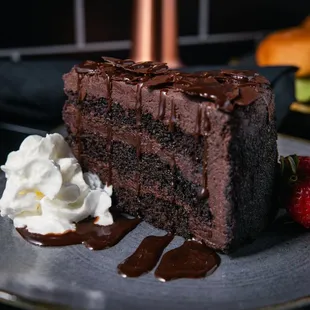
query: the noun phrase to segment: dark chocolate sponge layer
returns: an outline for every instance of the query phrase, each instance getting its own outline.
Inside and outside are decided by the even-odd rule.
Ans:
[[[135,196],[132,191],[125,189],[116,190],[115,195],[117,198],[115,202],[118,210],[137,216],[144,218],[148,222],[156,227],[172,232],[187,238],[193,237],[190,232],[189,223],[189,214],[184,209],[179,207],[174,204],[161,199],[157,199],[152,195],[147,194],[140,197]],[[176,219],[182,218],[181,222]]]
[[[138,191],[137,177],[140,179],[140,194],[143,195],[143,189],[147,187],[150,188],[155,187],[164,200],[172,202],[175,200],[186,205],[191,209],[191,205],[199,208],[208,209],[207,203],[207,199],[197,199],[201,190],[201,186],[193,183],[185,179],[181,171],[176,167],[171,167],[160,159],[156,154],[142,154],[138,164],[138,162],[135,149],[131,146],[115,141],[112,144],[112,158],[118,158],[112,161],[112,166],[122,178],[132,181],[131,191]],[[84,151],[81,160],[83,167],[89,169],[88,165],[89,159],[99,162],[107,162],[109,155],[105,148],[106,140],[93,136],[81,136],[82,147]],[[71,136],[68,141],[74,153],[77,153],[75,136]],[[108,169],[107,165],[102,169]]]
[[[131,61],[110,59],[101,63],[88,62],[76,67],[64,77],[66,93],[69,99],[64,109],[64,118],[73,150],[80,160],[82,167],[98,174],[102,181],[113,184],[115,197],[118,202],[114,207],[134,215],[139,215],[157,227],[173,231],[185,236],[190,235],[205,242],[212,247],[224,251],[229,251],[253,238],[267,226],[274,208],[272,195],[277,162],[276,133],[273,95],[267,80],[255,73],[247,71],[238,72],[233,70],[185,74],[169,70],[165,65],[151,62],[136,64]]]
[[[141,125],[140,130],[144,130],[149,134],[151,138],[155,138],[163,147],[173,152],[183,154],[190,157],[194,161],[201,164],[202,160],[203,146],[203,140],[201,136],[195,136],[182,132],[178,125],[175,125],[173,131],[168,131],[168,126],[163,124],[160,120],[154,120],[151,114],[147,113],[141,116]],[[86,98],[84,100],[80,110],[85,119],[90,117],[95,118],[99,118],[102,123],[107,119],[111,125],[121,128],[130,130],[136,126],[136,112],[133,110],[125,110],[119,103],[114,103],[108,113],[107,108],[107,100],[103,98],[98,99],[94,98]],[[71,95],[68,103],[76,107],[78,103],[76,97]]]

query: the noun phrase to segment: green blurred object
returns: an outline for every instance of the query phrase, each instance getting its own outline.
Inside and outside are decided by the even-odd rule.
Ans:
[[[298,102],[310,102],[310,77],[306,78],[296,78],[295,83],[295,95]]]

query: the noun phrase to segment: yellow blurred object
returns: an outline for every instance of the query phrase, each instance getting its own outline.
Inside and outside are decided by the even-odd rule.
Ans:
[[[286,65],[284,66],[290,65],[298,67],[299,69],[296,74],[297,77],[301,77],[310,76],[310,15],[299,26],[274,32],[267,36],[259,45],[256,52],[256,62],[261,66]]]
[[[295,102],[291,104],[290,109],[291,111],[298,112],[304,114],[310,114],[310,105],[308,104],[306,104],[298,102]]]

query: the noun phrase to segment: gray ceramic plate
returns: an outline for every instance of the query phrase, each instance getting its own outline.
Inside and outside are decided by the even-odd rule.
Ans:
[[[69,306],[75,309],[180,309],[255,309],[263,307],[286,309],[306,304],[310,301],[306,296],[310,294],[310,233],[303,233],[290,224],[283,224],[282,220],[253,243],[239,250],[230,257],[222,256],[222,263],[215,273],[206,279],[196,280],[178,280],[166,283],[158,282],[151,273],[136,279],[124,279],[116,273],[116,265],[134,251],[144,237],[150,234],[164,234],[164,232],[156,229],[146,223],[142,223],[116,246],[105,251],[91,252],[81,245],[77,246],[54,248],[39,248],[26,243],[16,232],[9,220],[0,218],[0,291],[0,299],[8,301],[33,308],[35,304],[44,309],[53,307],[46,304],[60,304]],[[310,154],[310,143],[285,137],[279,137],[279,152],[284,155],[289,153]],[[182,238],[176,237],[167,250],[182,244]],[[3,175],[0,175],[0,192],[4,186]]]

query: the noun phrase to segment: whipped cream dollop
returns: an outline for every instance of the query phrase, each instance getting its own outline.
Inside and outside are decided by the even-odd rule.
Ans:
[[[113,223],[113,219],[109,209],[111,205],[112,186],[103,186],[98,176],[90,173],[83,174],[82,170],[77,160],[72,153],[69,146],[60,134],[49,134],[44,137],[35,135],[29,136],[21,143],[19,151],[10,152],[5,165],[0,167],[5,173],[7,180],[6,187],[0,202],[1,216],[7,216],[13,220],[16,228],[26,227],[31,233],[46,234],[50,233],[59,234],[75,229],[75,223],[80,221],[90,216],[96,218],[95,223],[99,225],[109,225]]]

